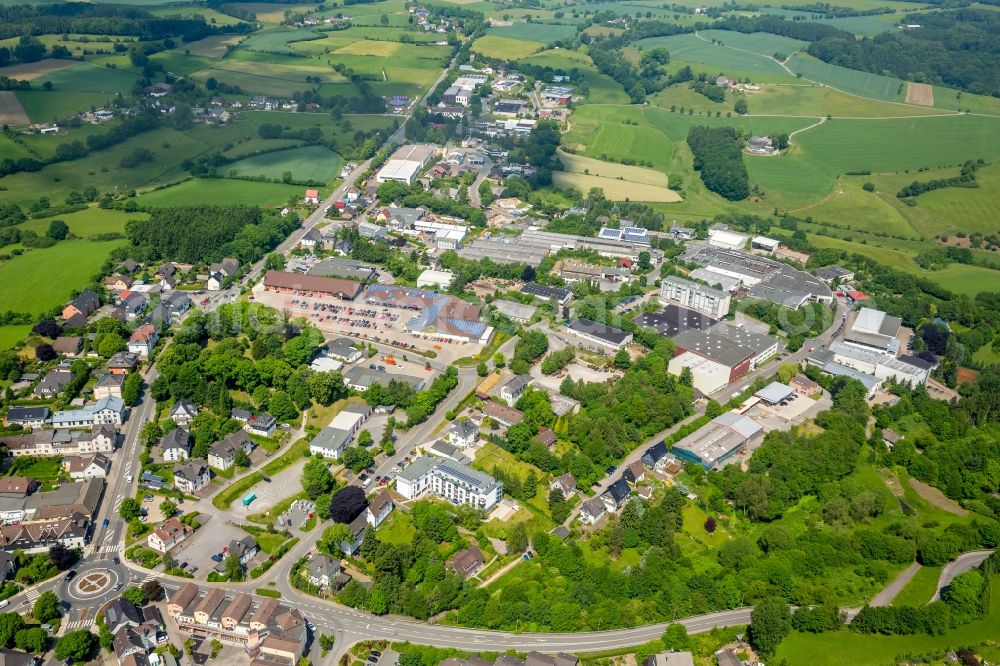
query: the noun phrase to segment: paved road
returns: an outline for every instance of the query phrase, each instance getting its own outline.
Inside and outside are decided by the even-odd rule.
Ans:
[[[977,567],[989,557],[994,552],[990,550],[966,552],[945,565],[939,577],[937,588],[931,602],[939,600],[942,590],[948,586],[955,577]]]
[[[919,563],[915,562],[902,572],[871,600],[869,605],[873,607],[888,606],[892,601],[912,579],[922,567]]]
[[[480,185],[489,175],[493,167],[493,164],[490,158],[484,156],[484,163],[478,172],[477,177],[468,190],[470,206],[477,208],[481,208],[482,204],[479,192]]]

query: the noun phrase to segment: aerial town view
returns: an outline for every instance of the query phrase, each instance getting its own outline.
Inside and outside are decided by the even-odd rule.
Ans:
[[[1000,663],[1000,150],[1000,0],[834,0],[830,3],[649,0],[0,0],[0,666],[983,666]]]

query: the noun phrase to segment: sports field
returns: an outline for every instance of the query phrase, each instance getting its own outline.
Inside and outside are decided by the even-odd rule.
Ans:
[[[41,313],[65,302],[73,290],[78,289],[97,273],[111,250],[124,244],[124,240],[97,242],[82,240],[64,240],[49,248],[33,249],[0,264],[0,303],[4,303],[4,308],[19,312]]]
[[[198,204],[254,204],[266,207],[282,207],[291,197],[300,198],[303,194],[304,188],[291,185],[227,179],[192,179],[179,184],[140,195],[139,200],[142,205],[161,207]]]
[[[806,79],[834,87],[843,91],[867,97],[889,101],[905,101],[905,82],[895,78],[849,69],[826,63],[804,53],[797,53],[790,58],[786,65],[792,71]]]
[[[245,176],[264,176],[274,179],[280,179],[285,172],[290,172],[294,180],[310,180],[327,183],[331,182],[339,173],[343,161],[340,155],[323,146],[306,146],[304,147],[272,152],[244,159],[227,166],[227,168]]]

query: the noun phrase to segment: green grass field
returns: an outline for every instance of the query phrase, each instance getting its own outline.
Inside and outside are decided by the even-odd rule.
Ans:
[[[138,197],[141,204],[156,207],[201,204],[256,204],[269,207],[281,207],[291,197],[301,197],[303,193],[302,187],[277,183],[263,183],[251,181],[220,179],[193,179],[167,188],[149,192]]]
[[[672,64],[669,70],[674,71],[677,64],[674,60],[691,62],[701,64],[725,73],[735,70],[751,73],[751,77],[756,81],[755,75],[759,73],[786,75],[787,73],[778,63],[766,56],[746,52],[711,43],[710,38],[706,41],[692,34],[682,34],[666,37],[657,37],[640,40],[637,45],[644,50],[655,48],[665,48],[670,52]],[[728,44],[731,37],[739,33],[724,34],[723,44]],[[780,49],[771,49],[765,52],[769,55]],[[783,39],[773,35],[775,40]]]
[[[790,666],[879,666],[895,663],[906,656],[945,652],[949,649],[976,644],[997,638],[997,628],[1000,624],[1000,604],[995,601],[1000,593],[1000,578],[994,576],[990,588],[990,597],[994,600],[987,615],[980,619],[947,631],[937,636],[920,635],[906,636],[888,636],[862,635],[847,630],[817,634],[807,634],[792,632],[779,646],[774,661],[786,660]]]
[[[262,175],[271,178],[281,178],[284,172],[291,172],[294,180],[311,180],[328,183],[338,176],[343,161],[340,155],[323,146],[307,146],[298,148],[273,152],[244,159],[227,166],[241,175],[252,176]]]
[[[182,45],[174,49],[174,52],[195,56],[211,58],[222,58],[228,51],[230,46],[237,46],[244,37],[241,35],[213,35],[197,41]]]
[[[11,349],[15,345],[26,337],[31,331],[31,325],[10,325],[6,326],[0,326],[0,351]]]
[[[937,588],[937,584],[942,567],[921,567],[911,580],[892,601],[893,606],[921,606],[929,603]]]
[[[486,57],[519,59],[524,58],[542,49],[542,43],[502,37],[494,35],[485,35],[474,42],[472,50]]]
[[[745,33],[717,30],[698,31],[700,36],[710,41],[714,39],[730,49],[738,49],[766,56],[772,56],[776,53],[782,53],[787,56],[797,51],[803,50],[809,45],[806,41],[764,32]]]
[[[887,101],[905,101],[905,84],[898,79],[845,68],[829,64],[803,53],[799,53],[792,56],[786,64],[791,71],[801,75],[806,79],[834,87],[849,93]]]
[[[22,312],[40,313],[65,302],[73,290],[81,288],[96,273],[111,250],[124,244],[124,240],[97,242],[81,240],[66,240],[58,243],[53,247],[28,251],[21,255],[0,263],[0,301],[6,309]]]
[[[652,163],[654,168],[666,172],[673,156],[673,145],[671,139],[658,129],[644,122],[636,124],[624,124],[622,120],[633,120],[628,115],[623,116],[621,107],[588,105],[574,113],[571,128],[564,136],[563,143],[576,149],[584,147],[583,155],[600,159],[630,159]]]
[[[549,44],[556,41],[575,36],[576,28],[570,25],[534,23],[516,23],[512,26],[494,27],[487,30],[488,35],[509,39],[537,42],[543,44]]]
[[[804,84],[766,85],[761,91],[749,93],[745,96],[752,114],[759,115],[807,115],[820,117],[830,115],[836,118],[874,118],[940,114],[940,109],[910,105],[894,104],[847,94],[824,86]],[[711,103],[702,96],[698,95],[703,102],[702,106],[707,109]]]
[[[88,111],[93,107],[107,106],[114,99],[114,94],[108,93],[86,92],[74,92],[32,90],[14,92],[32,122],[48,122],[58,120],[63,120],[71,116]]]
[[[40,235],[44,235],[49,225],[53,219],[60,219],[68,225],[72,234],[80,238],[95,234],[124,231],[125,222],[129,219],[148,217],[144,212],[128,213],[118,210],[107,210],[99,208],[94,204],[89,209],[66,214],[62,214],[54,217],[34,220],[28,220],[17,227],[22,230],[31,230]]]

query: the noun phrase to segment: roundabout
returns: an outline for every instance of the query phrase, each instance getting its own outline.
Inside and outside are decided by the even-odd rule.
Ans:
[[[95,562],[91,563],[85,561],[76,567],[77,575],[70,581],[62,581],[55,590],[62,601],[88,606],[102,603],[117,595],[123,586],[129,584],[129,574],[123,567],[104,562]]]

